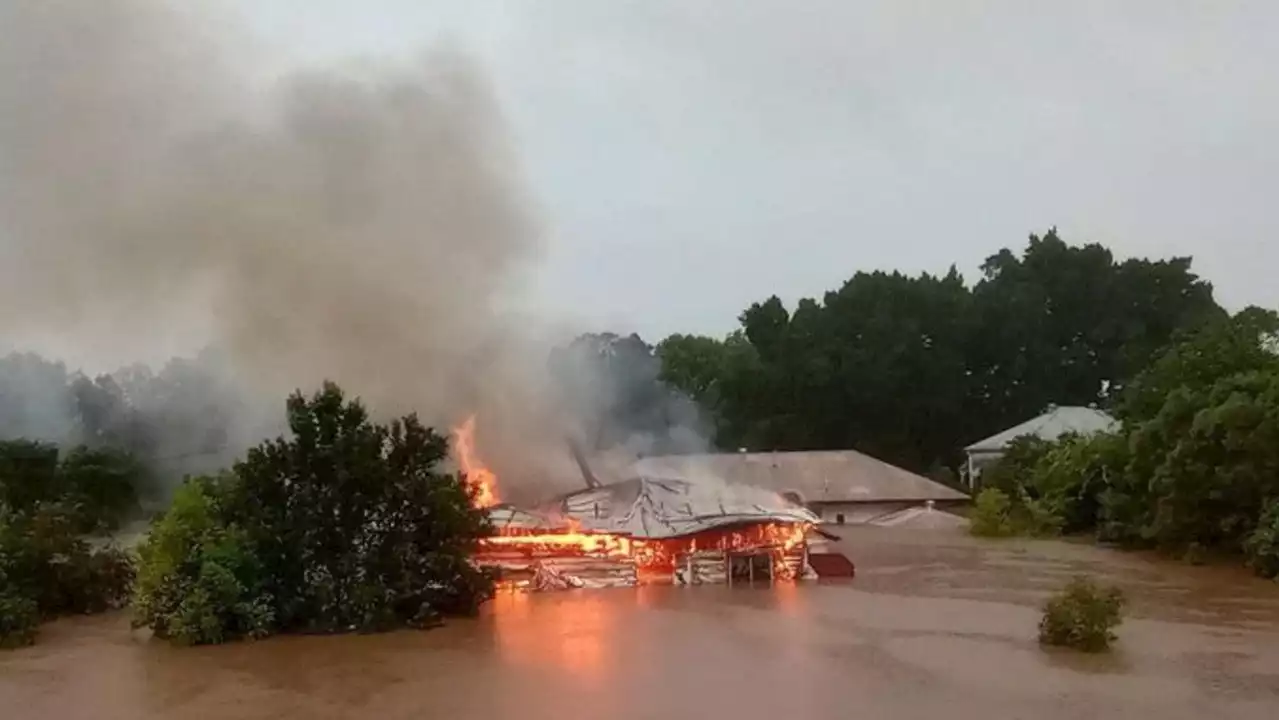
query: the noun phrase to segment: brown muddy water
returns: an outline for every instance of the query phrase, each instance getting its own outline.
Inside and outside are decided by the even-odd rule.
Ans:
[[[476,620],[456,621],[436,630],[371,636],[293,637],[207,648],[174,648],[130,631],[124,614],[61,621],[44,627],[36,647],[0,654],[0,718],[43,720],[133,718],[366,718],[373,719],[602,718],[948,718],[1276,718],[1277,709],[1277,588],[1234,568],[1203,568],[1062,542],[982,542],[948,531],[853,529],[842,544],[858,566],[858,578],[841,584],[799,584],[771,588],[669,587],[501,596]],[[1094,573],[1123,585],[1133,602],[1116,650],[1104,657],[1044,651],[1035,644],[1038,603],[1078,571]]]

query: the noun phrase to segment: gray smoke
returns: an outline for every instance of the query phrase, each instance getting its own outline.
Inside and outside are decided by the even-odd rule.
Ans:
[[[280,413],[285,394],[332,378],[383,416],[415,410],[429,423],[448,427],[474,411],[481,417],[481,445],[506,481],[573,474],[544,378],[548,336],[512,309],[521,306],[540,253],[540,233],[522,190],[518,164],[483,72],[462,52],[435,49],[410,66],[357,65],[311,70],[263,84],[245,69],[254,54],[233,23],[195,2],[8,0],[0,12],[0,337],[107,367],[143,358],[151,361],[213,345],[220,359],[218,393],[234,395],[238,426],[256,429]]]

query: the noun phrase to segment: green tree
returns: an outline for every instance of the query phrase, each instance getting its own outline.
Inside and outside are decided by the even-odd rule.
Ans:
[[[404,626],[425,626],[443,615],[474,613],[492,591],[491,578],[469,562],[477,542],[488,530],[486,512],[475,508],[462,479],[434,470],[447,453],[447,442],[410,415],[385,425],[373,423],[359,401],[346,401],[340,389],[330,383],[310,398],[297,393],[286,403],[291,436],[260,444],[226,476],[191,482],[142,548],[141,580],[135,602],[139,621],[160,635],[184,643],[208,643],[275,632],[317,632],[372,631]]]
[[[1138,431],[1149,439],[1149,449],[1162,455],[1152,477],[1152,488],[1157,498],[1151,530],[1152,537],[1162,545],[1177,548],[1192,544],[1227,552],[1239,552],[1258,523],[1261,511],[1276,493],[1279,424],[1277,420],[1277,374],[1274,362],[1268,369],[1221,378],[1211,389],[1197,393],[1184,388],[1174,391],[1157,417]]]
[[[137,511],[140,489],[150,487],[147,470],[137,458],[122,450],[110,447],[95,449],[80,446],[73,449],[63,457],[58,468],[59,480],[65,502],[72,503],[80,523],[78,530],[85,533],[115,530],[126,519]]]
[[[31,440],[20,439],[16,440],[0,440],[0,507],[19,514],[30,514],[41,502],[54,502],[61,494],[58,473],[58,448],[54,445]]]
[[[140,567],[134,598],[135,624],[152,626],[157,634],[181,644],[215,643],[243,637],[254,638],[270,634],[276,627],[272,597],[266,592],[264,570],[241,527],[224,521],[226,496],[236,488],[235,476],[189,478],[175,494],[170,508],[153,526],[146,541],[139,547]]]
[[[819,300],[802,298],[791,311],[776,295],[750,306],[739,316],[740,331],[724,340],[673,336],[659,345],[662,377],[709,408],[715,420],[717,444],[723,449],[784,450],[854,448],[915,471],[958,465],[958,447],[1034,416],[1046,405],[1110,402],[1176,333],[1222,317],[1209,285],[1191,273],[1189,259],[1117,261],[1100,245],[1069,246],[1052,231],[1032,238],[1020,254],[1005,249],[987,258],[980,281],[970,288],[954,269],[942,276],[861,271]]]
[[[954,463],[967,379],[962,342],[967,325],[968,290],[954,269],[944,277],[911,277],[897,273],[858,273],[837,291],[827,293],[820,302],[804,298],[791,314],[776,296],[751,306],[740,317],[742,332],[724,343],[718,365],[724,375],[714,380],[707,378],[708,361],[695,370],[685,365],[690,354],[665,353],[666,375],[675,378],[697,377],[701,386],[714,388],[721,447],[741,446],[759,450],[857,448],[880,458],[919,470]]]
[[[112,448],[92,449],[82,446],[73,448],[60,459],[57,446],[26,440],[0,441],[0,505],[19,515],[32,515],[44,504],[60,504],[66,516],[72,518],[75,532],[85,534],[115,529],[137,509],[138,488],[145,485],[147,474],[140,462],[130,454]]]
[[[1053,446],[1052,442],[1044,440],[1034,435],[1025,435],[1013,439],[1006,447],[1000,458],[982,470],[980,481],[982,486],[999,489],[1008,496],[1017,496],[1032,485],[1032,473],[1036,465]]]
[[[1026,483],[1043,511],[1053,518],[1062,531],[1072,533],[1096,531],[1101,513],[1102,496],[1123,476],[1128,458],[1126,437],[1115,433],[1098,433],[1089,435],[1068,435],[1049,445],[1030,468]]]
[[[1148,363],[1153,354],[1166,345],[1179,329],[1194,327],[1223,313],[1212,299],[1212,287],[1190,271],[1190,257],[1160,261],[1134,260],[1117,263],[1108,249],[1096,244],[1069,246],[1052,230],[1041,236],[1032,235],[1021,257],[1006,249],[986,259],[982,278],[973,289],[976,331],[969,336],[967,356],[973,375],[971,410],[981,418],[981,425],[999,429],[1032,417],[1047,404],[1086,405],[1108,398]],[[974,437],[984,435],[976,427]]]
[[[1139,423],[1153,418],[1160,412],[1169,396],[1182,387],[1194,393],[1206,390],[1224,377],[1276,366],[1277,312],[1250,306],[1231,317],[1223,317],[1178,334],[1169,345],[1157,354],[1153,362],[1133,379],[1121,394],[1116,410],[1123,419],[1131,423]]]

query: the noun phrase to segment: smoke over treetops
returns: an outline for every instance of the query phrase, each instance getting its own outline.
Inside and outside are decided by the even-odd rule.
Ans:
[[[510,309],[519,305],[540,255],[540,233],[523,191],[516,156],[482,71],[462,53],[438,50],[405,67],[356,66],[302,71],[262,87],[243,67],[245,42],[222,19],[188,3],[15,1],[0,12],[0,303],[0,335],[8,343],[66,355],[105,369],[139,358],[157,359],[211,345],[246,403],[242,419],[279,412],[285,393],[331,378],[383,415],[417,409],[431,424],[450,424],[476,410],[483,419],[483,448],[500,468],[530,461],[531,448],[563,448],[561,432],[545,422],[546,345]]]

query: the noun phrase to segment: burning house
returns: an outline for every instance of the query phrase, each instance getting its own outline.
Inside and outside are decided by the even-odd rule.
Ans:
[[[528,508],[501,503],[495,475],[478,461],[473,444],[474,423],[468,422],[455,432],[455,446],[459,462],[479,504],[488,507],[495,534],[483,540],[475,558],[478,564],[498,569],[504,586],[541,590],[589,587],[633,586],[644,583],[687,584],[757,582],[812,577],[805,535],[819,519],[810,511],[768,490],[703,481],[637,476],[605,484],[596,479],[579,453],[575,453],[587,487]]]

